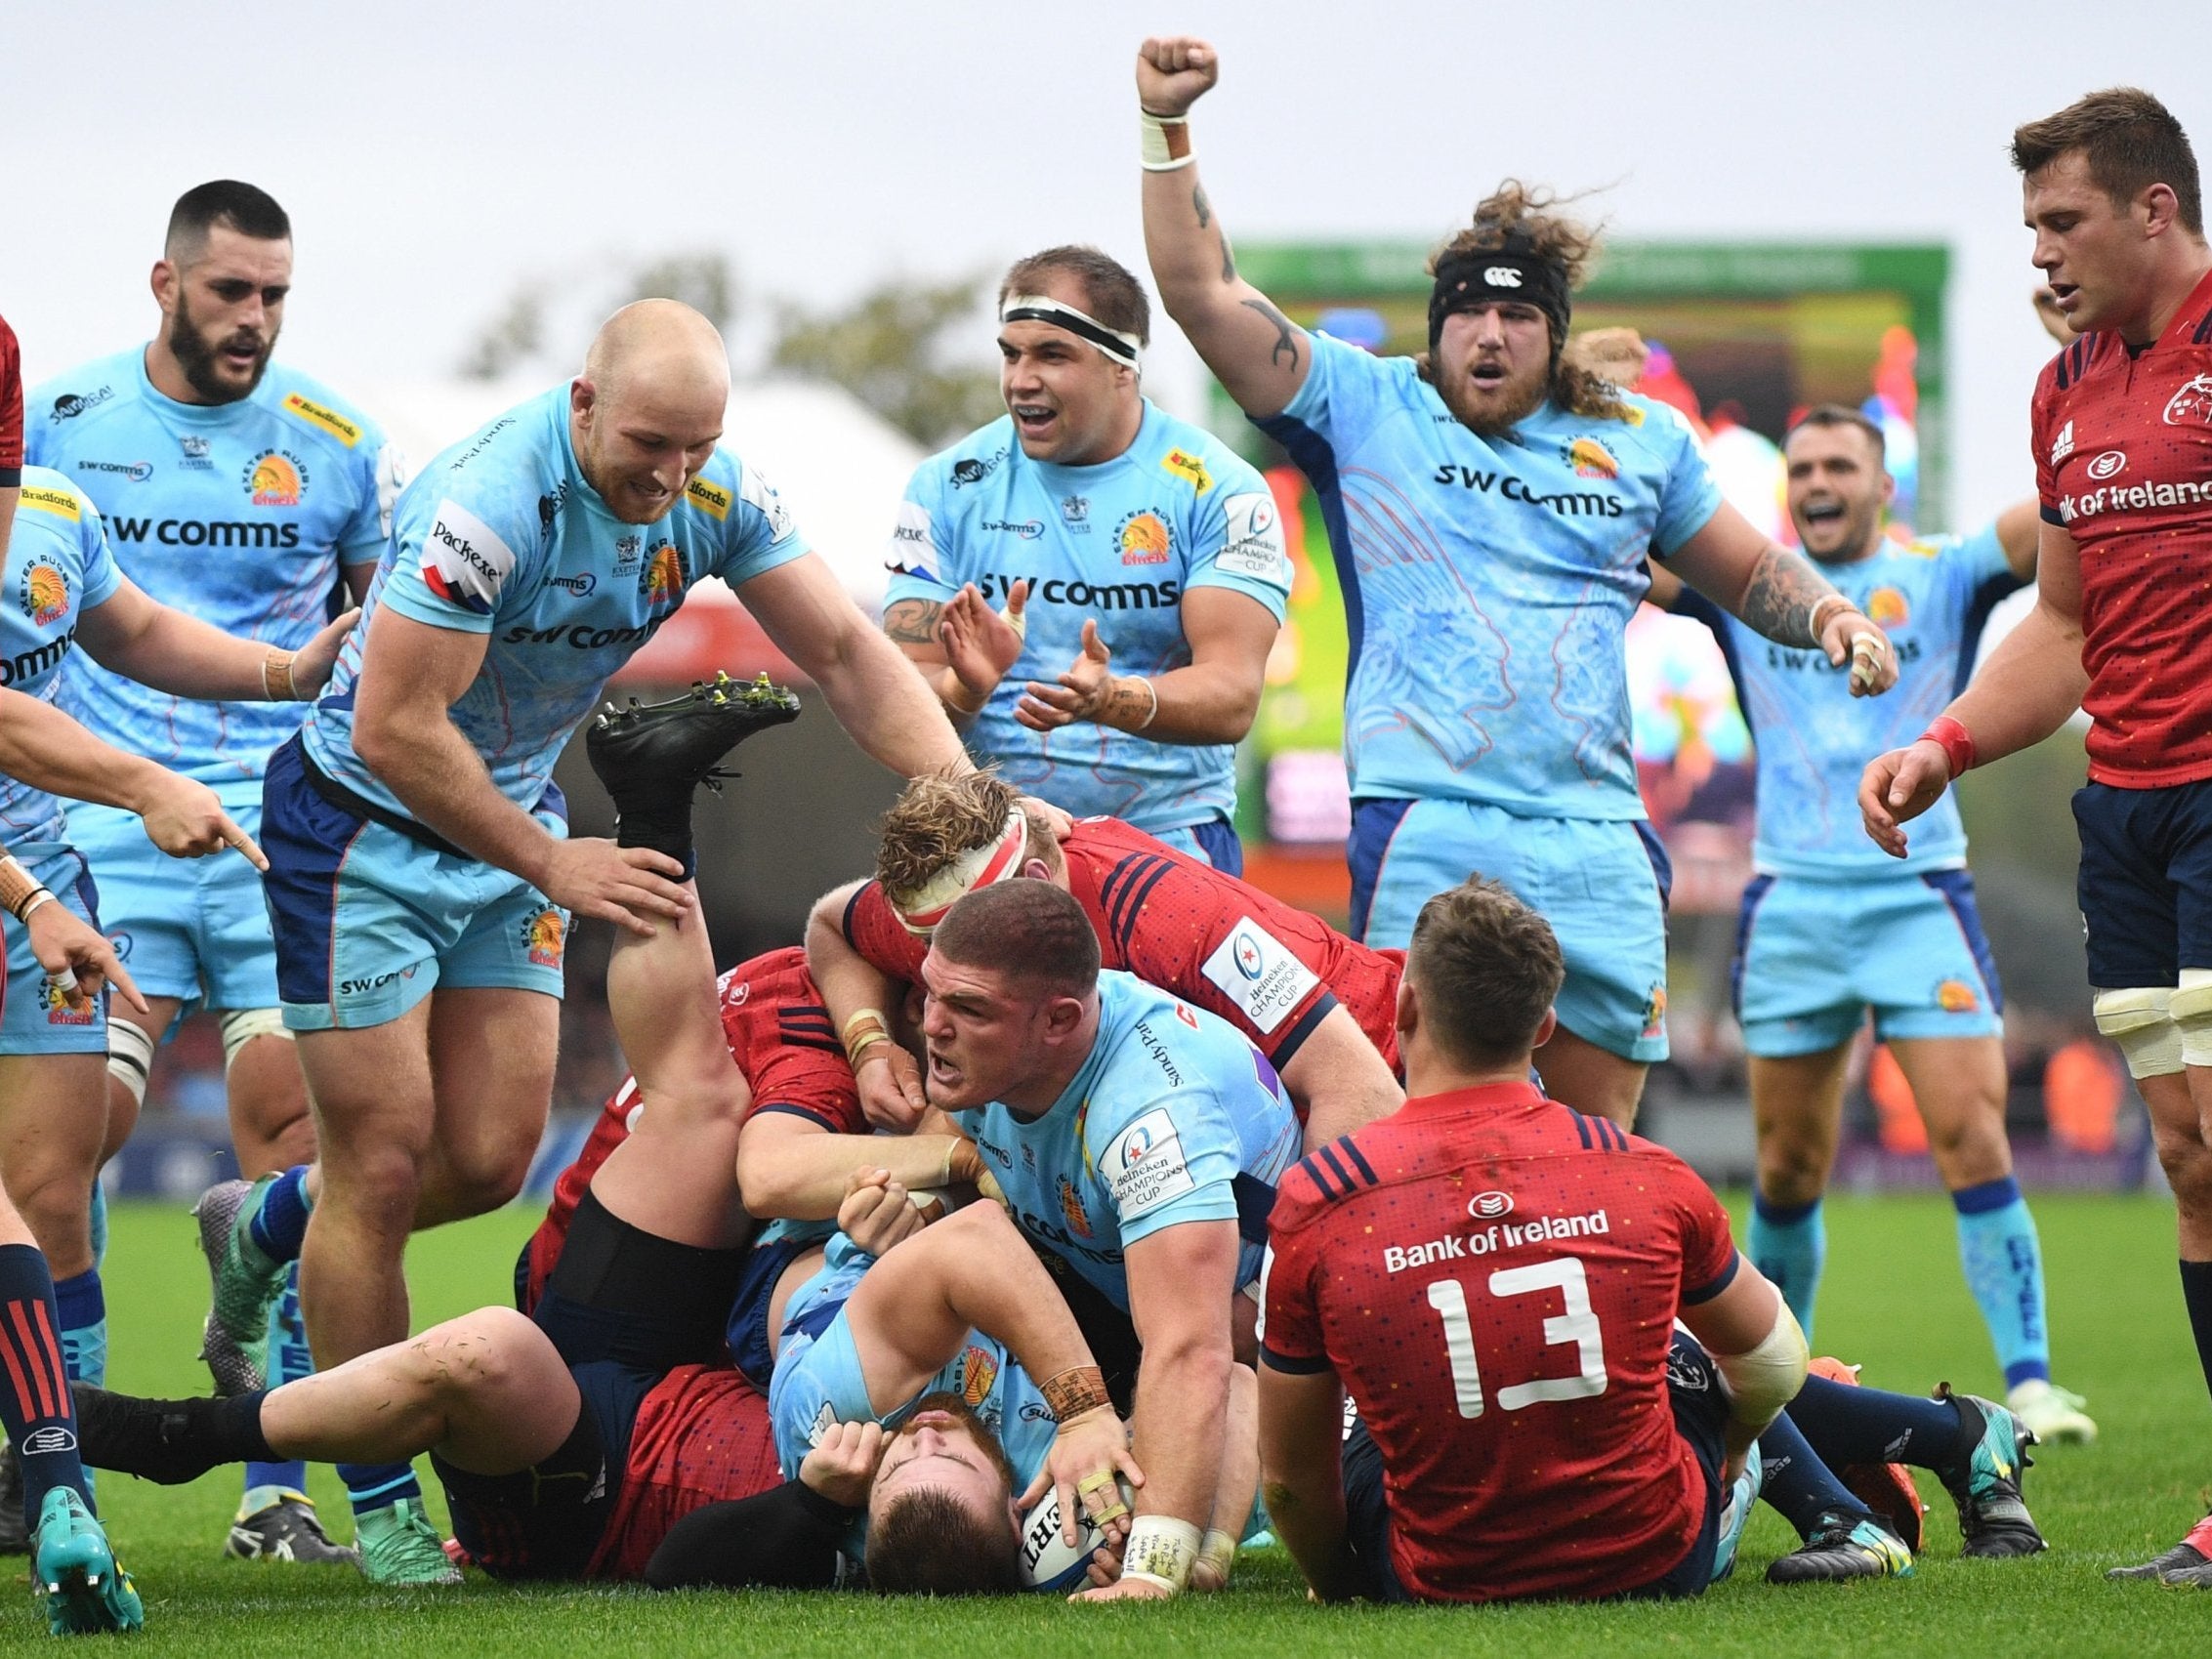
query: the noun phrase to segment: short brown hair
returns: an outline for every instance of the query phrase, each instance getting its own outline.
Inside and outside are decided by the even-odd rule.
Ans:
[[[1098,936],[1079,903],[1052,883],[1014,879],[969,892],[955,902],[934,932],[933,951],[953,963],[1019,975],[1041,995],[1088,996],[1096,987],[1102,960]]]
[[[869,1525],[864,1557],[870,1588],[880,1593],[947,1597],[1019,1593],[1025,1588],[1021,1568],[1020,1537],[1008,1515],[981,1515],[941,1489],[922,1488],[891,1500]]]
[[[1440,261],[1459,253],[1499,251],[1511,241],[1530,258],[1557,263],[1564,270],[1567,290],[1579,289],[1587,280],[1602,246],[1602,225],[1586,225],[1558,211],[1575,198],[1509,178],[1476,206],[1470,227],[1459,231],[1433,254],[1426,268],[1433,276]],[[1566,342],[1554,339],[1553,398],[1571,413],[1594,419],[1623,419],[1629,412],[1616,388],[1585,366],[1557,358]],[[1426,353],[1416,360],[1425,378],[1429,371]]]
[[[959,774],[930,773],[913,779],[883,819],[876,873],[885,892],[896,903],[911,897],[962,854],[992,845],[1021,794],[994,771],[977,770]],[[1063,862],[1056,839],[1036,817],[1029,816],[1025,858],[1037,858],[1056,870]]]
[[[2091,93],[2061,111],[2017,127],[2010,150],[2015,167],[2024,176],[2032,176],[2065,154],[2077,151],[2084,155],[2091,178],[2119,206],[2125,207],[2149,187],[2163,183],[2176,192],[2178,220],[2190,233],[2203,234],[2198,169],[2185,129],[2157,98],[2136,87],[2114,87]]]
[[[1496,882],[1476,878],[1430,898],[1418,913],[1404,975],[1415,985],[1423,1026],[1446,1059],[1480,1068],[1506,1062],[1528,1053],[1564,980],[1564,964],[1557,938],[1545,919]]]
[[[1036,292],[1049,274],[1073,275],[1083,288],[1086,304],[1082,309],[1106,328],[1134,335],[1144,345],[1149,344],[1149,303],[1142,283],[1128,269],[1094,245],[1054,246],[1019,261],[1008,270],[998,290],[997,303],[1001,311],[1010,295]]]
[[[1855,428],[1868,437],[1878,462],[1886,465],[1886,437],[1880,426],[1859,410],[1838,403],[1823,403],[1807,410],[1790,424],[1784,438],[1785,449],[1790,436],[1803,428]]]

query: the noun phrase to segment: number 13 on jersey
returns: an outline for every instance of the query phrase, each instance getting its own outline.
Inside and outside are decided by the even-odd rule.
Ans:
[[[1543,1330],[1546,1346],[1575,1346],[1578,1364],[1576,1374],[1506,1384],[1495,1390],[1498,1407],[1509,1412],[1541,1402],[1588,1398],[1604,1393],[1608,1382],[1601,1329],[1589,1298],[1585,1268],[1580,1259],[1568,1257],[1492,1271],[1486,1283],[1490,1297],[1501,1300],[1557,1290],[1563,1298],[1564,1312],[1544,1318]],[[1480,1418],[1485,1403],[1466,1288],[1457,1278],[1443,1278],[1426,1286],[1427,1302],[1440,1316],[1459,1416],[1466,1419]]]

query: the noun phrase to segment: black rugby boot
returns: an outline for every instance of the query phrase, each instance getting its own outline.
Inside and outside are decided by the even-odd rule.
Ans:
[[[695,684],[687,695],[660,703],[641,704],[634,698],[622,709],[610,703],[591,722],[586,734],[588,762],[616,806],[616,844],[653,850],[679,859],[689,877],[695,867],[690,809],[695,787],[702,782],[719,794],[719,780],[739,775],[718,765],[735,746],[756,733],[796,719],[802,706],[795,695],[762,676],[746,684],[719,672],[713,682]]]

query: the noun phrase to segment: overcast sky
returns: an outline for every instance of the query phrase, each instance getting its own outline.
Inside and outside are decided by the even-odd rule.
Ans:
[[[936,277],[997,265],[1049,241],[1088,239],[1140,263],[1132,53],[1145,32],[1188,28],[1222,49],[1225,79],[1192,127],[1210,196],[1238,240],[1440,235],[1505,173],[1574,187],[1613,183],[1605,207],[1619,236],[1941,240],[1953,248],[1954,520],[1974,519],[2033,486],[2024,449],[2026,394],[2049,348],[2024,305],[2032,274],[2005,144],[2012,127],[2100,85],[2136,81],[2164,97],[2205,151],[2212,130],[2203,3],[1708,5],[1597,0],[1535,7],[1379,0],[1080,7],[945,0],[933,4],[422,3],[297,4],[254,16],[174,5],[29,1],[0,23],[0,127],[16,203],[0,252],[0,295],[34,379],[148,335],[154,313],[145,284],[170,202],[208,177],[241,176],[272,191],[294,216],[299,264],[282,355],[338,386],[445,374],[519,281],[551,276],[586,297],[630,262],[680,249],[726,249],[749,296],[836,300],[896,272]],[[1193,376],[1174,346],[1158,353],[1157,385],[1187,408]]]

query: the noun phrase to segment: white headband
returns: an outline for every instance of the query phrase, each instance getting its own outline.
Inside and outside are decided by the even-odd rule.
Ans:
[[[956,901],[967,893],[1018,875],[1025,859],[1028,820],[1019,803],[1010,809],[1006,821],[990,842],[963,853],[930,879],[908,900],[893,899],[893,909],[908,932],[927,938]]]
[[[1093,346],[1112,360],[1135,368],[1143,344],[1135,334],[1109,328],[1078,309],[1046,296],[1017,295],[1008,297],[1000,312],[1001,323],[1020,320],[1044,322],[1064,329]]]

